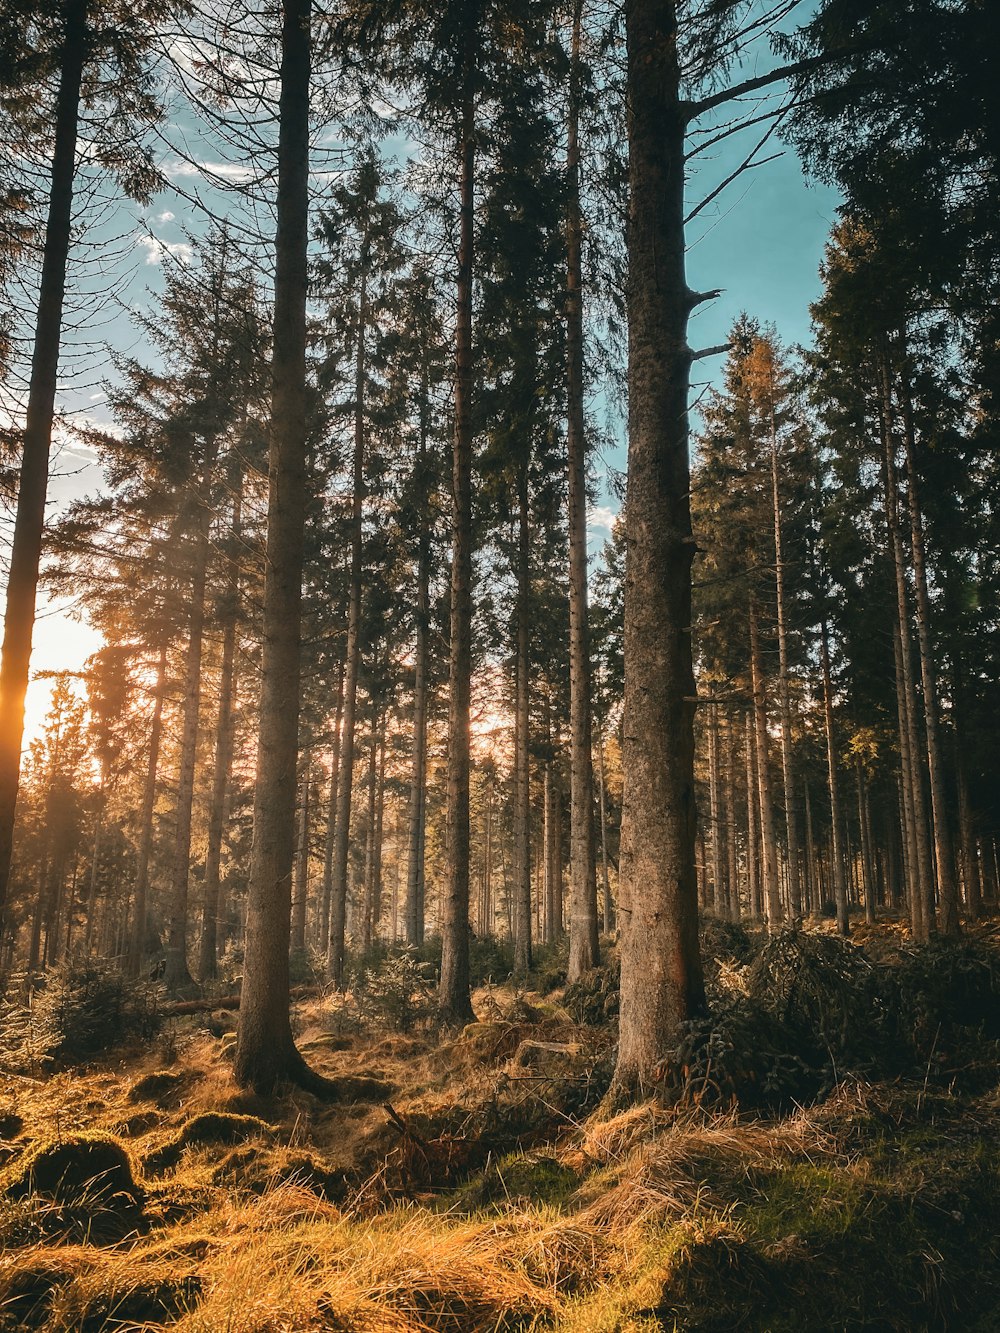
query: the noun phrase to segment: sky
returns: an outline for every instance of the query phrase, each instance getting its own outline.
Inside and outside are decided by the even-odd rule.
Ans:
[[[772,140],[765,152],[783,155],[740,178],[689,226],[688,281],[697,290],[721,289],[721,296],[696,310],[689,336],[694,349],[723,344],[736,316],[744,309],[763,323],[773,323],[786,346],[809,341],[809,305],[819,294],[818,268],[838,200],[830,188],[806,181],[794,151]],[[203,231],[204,223],[180,194],[168,189],[147,209],[123,208],[113,222],[118,236],[131,230],[132,242],[125,247],[129,271],[117,313],[106,325],[113,342],[146,360],[152,357],[128,322],[126,306],[148,307],[160,286],[163,263],[184,262],[189,251],[189,233]],[[53,602],[42,593],[35,632],[31,682],[26,707],[26,744],[40,732],[52,688],[46,672],[79,669],[100,644],[100,637],[87,623],[85,606]],[[76,443],[63,441],[54,453],[48,512],[50,521],[76,497],[99,490],[102,476],[93,456]],[[692,203],[738,165],[753,141],[741,134],[720,145],[688,184]],[[100,380],[108,359],[97,355],[98,370],[84,392],[76,383],[61,398],[79,414],[102,421]],[[591,549],[597,551],[609,532],[616,505],[608,487],[590,515]],[[722,357],[695,363],[693,398],[720,375]],[[191,186],[191,169],[175,160],[166,173],[183,188]],[[605,461],[620,470],[625,464],[624,440]],[[9,514],[1,532],[6,540],[10,530]]]

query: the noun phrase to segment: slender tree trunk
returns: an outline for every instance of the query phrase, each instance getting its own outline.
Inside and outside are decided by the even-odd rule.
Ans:
[[[919,501],[914,422],[909,384],[904,370],[901,376],[901,400],[905,447],[908,503],[915,593],[917,637],[925,720],[933,834],[938,896],[938,926],[943,935],[954,936],[960,933],[957,885],[955,875],[954,857],[945,790],[943,751],[940,735],[938,695],[931,637],[931,613],[927,577],[923,519]]]
[[[690,357],[686,336],[692,297],[685,278],[684,195],[685,118],[681,102],[676,3],[671,0],[626,0],[629,179],[627,316],[629,333],[629,451],[626,517],[624,772],[619,911],[622,918],[620,1039],[614,1080],[617,1097],[651,1088],[678,1024],[704,1009],[704,989],[699,946],[695,860],[694,723],[695,692],[691,637],[691,565],[695,547],[691,533],[688,416]]]
[[[831,812],[831,851],[833,884],[837,926],[839,933],[847,937],[850,931],[847,890],[844,872],[844,853],[842,845],[842,820],[839,779],[833,719],[832,688],[827,624],[824,619],[821,628],[821,654],[823,681],[823,692],[828,788]]]
[[[378,938],[382,914],[383,898],[383,849],[385,792],[386,738],[388,709],[383,707],[378,738],[378,759],[372,878],[373,878],[372,897],[373,904],[372,925],[374,939]]]
[[[442,1021],[452,1026],[467,1023],[474,1017],[470,997],[469,946],[470,822],[472,623],[472,455],[473,429],[471,396],[473,383],[472,336],[475,134],[474,76],[477,52],[476,14],[471,10],[466,21],[465,84],[462,101],[459,147],[460,199],[456,297],[454,426],[452,468],[452,538],[446,827],[446,868],[441,903],[442,957],[439,999]]]
[[[235,480],[229,567],[229,586],[222,610],[223,628],[223,646],[219,680],[219,690],[214,767],[208,828],[204,886],[204,908],[199,953],[199,977],[202,982],[216,978],[218,968],[222,843],[227,814],[235,735],[234,703],[237,691],[236,641],[239,606],[239,562],[238,545],[242,530],[242,474],[238,468]]]
[[[928,836],[926,809],[917,722],[917,705],[912,658],[908,600],[905,571],[905,558],[900,523],[891,409],[891,389],[887,354],[883,352],[880,358],[882,400],[880,417],[883,451],[883,477],[886,517],[897,604],[897,632],[898,654],[897,691],[899,698],[901,752],[905,752],[904,779],[908,790],[913,851],[914,902],[911,906],[917,938],[927,938],[934,925],[933,894],[933,874]]]
[[[610,886],[607,843],[607,813],[603,730],[598,738],[599,811],[600,815],[600,843],[602,874],[603,924],[604,933],[609,935],[614,930],[615,920]]]
[[[726,719],[725,777],[723,801],[727,854],[727,917],[732,920],[740,920],[740,907],[735,805],[736,766],[735,761],[735,740],[733,716],[730,709]]]
[[[858,757],[856,765],[858,796],[858,808],[862,879],[866,924],[873,924],[875,920],[875,877],[870,832],[868,805],[868,790],[862,760]]]
[[[807,779],[803,784],[804,791],[805,830],[806,838],[806,876],[804,884],[804,902],[806,910],[811,914],[815,913],[817,906],[816,878],[815,865],[816,855],[810,791]]]
[[[514,765],[515,973],[523,978],[532,965],[531,912],[529,729],[530,725],[529,694],[530,648],[530,542],[528,480],[528,459],[521,462],[518,479],[518,544],[517,553],[516,668]]]
[[[366,783],[365,863],[364,868],[362,922],[360,937],[361,950],[365,955],[370,951],[373,941],[375,901],[375,862],[378,744],[378,724],[377,709],[373,703]]]
[[[778,679],[781,726],[781,745],[787,852],[788,895],[790,916],[794,919],[802,914],[799,839],[795,788],[796,784],[789,682],[789,661],[785,585],[778,463],[779,446],[774,401],[773,362],[771,368],[771,465],[778,649],[779,653],[779,670]]]
[[[569,556],[570,666],[570,927],[568,978],[571,982],[599,963],[599,945],[593,811],[591,683],[587,573],[585,416],[584,411],[584,333],[582,291],[582,222],[580,192],[579,106],[581,65],[580,50],[583,0],[575,0],[573,10],[568,104],[566,234],[567,266],[566,297],[568,508]]]
[[[783,919],[773,812],[773,804],[768,746],[768,734],[765,691],[759,637],[759,620],[757,604],[753,599],[750,612],[751,667],[757,776],[762,854],[763,893],[769,930],[773,931],[780,925]]]
[[[324,956],[328,956],[331,928],[331,914],[336,821],[341,751],[341,734],[345,695],[346,660],[341,660],[339,667],[333,730],[330,748],[330,771],[328,795],[323,877],[321,895],[321,950]]]
[[[302,757],[303,770],[299,787],[298,808],[298,826],[294,873],[291,940],[290,945],[292,952],[304,952],[306,945],[306,932],[308,896],[311,754],[311,749],[307,744]]]
[[[89,41],[87,0],[64,0],[59,85],[56,97],[53,148],[45,238],[19,478],[18,496],[8,574],[0,678],[0,932],[6,917],[24,721],[24,701],[28,683],[56,394],[67,261],[71,236],[72,209],[81,84]]]
[[[362,265],[355,367],[355,400],[351,558],[343,722],[341,731],[339,780],[334,837],[331,920],[327,957],[329,976],[339,989],[343,983],[348,887],[351,812],[353,788],[357,697],[361,658],[362,578],[366,435],[365,412],[367,312],[367,260]]]
[[[759,850],[760,846],[759,827],[759,809],[755,735],[752,710],[748,710],[746,715],[745,732],[746,779],[747,799],[747,867],[749,912],[752,917],[758,919],[763,915],[763,900],[761,891]]]
[[[285,0],[282,8],[277,207],[268,516],[258,752],[254,805],[254,830],[247,909],[244,973],[234,1065],[236,1081],[266,1094],[285,1078],[319,1091],[325,1086],[307,1067],[293,1044],[289,1010],[289,942],[300,693],[301,592],[307,489],[306,461],[307,447],[306,325],[309,170],[310,0]]]
[[[149,868],[151,856],[164,697],[166,684],[167,650],[165,641],[161,641],[154,688],[154,706],[148,742],[147,770],[144,787],[140,820],[140,842],[138,851],[134,897],[134,912],[128,962],[129,976],[138,976],[146,944],[148,929],[148,908]]]
[[[482,903],[479,927],[481,937],[485,938],[493,935],[493,897],[492,893],[494,788],[492,776],[487,778],[486,795],[486,811],[484,849],[484,865]]]
[[[712,884],[711,903],[714,913],[722,918],[728,916],[728,896],[725,873],[725,851],[722,824],[720,789],[720,748],[717,703],[712,698],[708,703],[709,795],[711,835],[711,870]]]
[[[194,523],[193,542],[193,561],[182,717],[182,727],[175,820],[175,834],[170,893],[164,983],[171,992],[191,988],[192,980],[187,961],[187,945],[191,841],[195,775],[200,714],[206,583],[210,548],[211,492],[217,447],[214,442],[206,452]]]
[[[426,522],[421,529],[417,557],[417,598],[415,636],[415,662],[412,770],[410,792],[405,922],[407,944],[420,945],[424,937],[424,830],[426,815],[427,714],[428,708],[430,536]],[[420,472],[420,490],[424,508],[427,502],[426,477],[427,381],[425,372],[421,405],[421,431],[417,465]]]

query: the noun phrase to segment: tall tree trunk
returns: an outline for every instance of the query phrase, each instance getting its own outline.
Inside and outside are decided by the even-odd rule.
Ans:
[[[379,724],[377,707],[373,701],[366,782],[365,861],[364,865],[362,919],[360,938],[361,951],[366,954],[371,950],[375,923],[375,865],[378,746]]]
[[[415,623],[415,661],[412,764],[409,812],[405,921],[406,943],[420,946],[424,937],[424,832],[426,813],[427,717],[428,710],[430,535],[428,521],[421,527],[417,556],[417,601]],[[417,463],[420,480],[419,491],[423,510],[427,508],[427,483],[428,383],[425,369],[422,386],[420,432]]]
[[[269,486],[258,755],[254,803],[254,831],[248,894],[244,972],[234,1066],[236,1081],[266,1094],[285,1078],[320,1091],[324,1084],[308,1068],[293,1044],[289,1010],[289,942],[300,693],[301,594],[307,490],[306,320],[309,176],[310,0],[284,0],[282,15]]]
[[[367,311],[367,260],[366,256],[362,263],[355,363],[355,402],[350,584],[343,717],[340,744],[340,761],[334,838],[331,919],[327,957],[329,977],[339,989],[343,983],[348,886],[351,813],[353,789],[357,696],[361,657],[362,574],[366,436],[365,412]],[[367,251],[367,240],[362,247]]]
[[[531,916],[530,808],[529,744],[530,715],[529,706],[530,638],[530,542],[528,480],[528,460],[524,459],[520,466],[518,480],[518,531],[517,566],[515,731],[514,742],[514,802],[515,940],[514,965],[516,975],[523,979],[532,965]]]
[[[831,850],[834,896],[838,931],[845,936],[849,934],[849,922],[847,890],[844,872],[844,853],[842,845],[842,820],[838,769],[833,721],[832,688],[830,665],[828,628],[824,618],[821,627],[821,655],[823,682],[823,698],[827,763],[828,790],[831,812]]]
[[[222,609],[223,631],[223,646],[219,680],[219,693],[214,764],[206,852],[203,917],[199,951],[199,977],[202,982],[216,978],[218,968],[222,843],[227,814],[235,734],[234,703],[237,691],[236,641],[239,606],[239,562],[238,545],[242,531],[242,471],[237,467],[234,490],[228,584]]]
[[[620,1042],[614,1079],[617,1096],[650,1088],[678,1025],[704,1008],[704,988],[699,946],[695,860],[694,721],[695,694],[691,637],[691,565],[695,547],[691,531],[688,420],[690,353],[686,340],[688,317],[694,300],[685,278],[684,195],[685,114],[681,103],[677,11],[674,0],[626,0],[629,177],[627,318],[629,334],[629,450],[626,519],[624,770],[619,909],[622,920]]]
[[[789,662],[784,565],[779,482],[779,447],[774,399],[774,370],[771,363],[771,463],[777,626],[779,657],[778,687],[781,724],[781,745],[786,834],[789,911],[793,919],[802,914],[802,902],[798,824],[796,809],[796,785],[789,683]]]
[[[154,705],[147,748],[147,768],[140,817],[140,835],[134,892],[134,911],[128,961],[128,974],[133,977],[138,975],[147,940],[149,869],[152,849],[158,766],[162,727],[162,715],[166,683],[167,649],[165,640],[160,644],[154,689]]]
[[[187,961],[187,945],[191,840],[196,761],[200,717],[201,683],[207,573],[209,560],[212,505],[211,493],[217,445],[214,441],[207,450],[197,502],[193,535],[193,561],[182,711],[181,742],[175,815],[175,833],[170,890],[164,983],[171,992],[191,988],[192,980]]]
[[[308,888],[311,766],[311,748],[306,744],[302,757],[302,771],[298,801],[298,825],[293,884],[292,923],[290,946],[293,953],[305,951],[308,901]]]
[[[602,897],[603,927],[605,934],[610,934],[615,926],[614,912],[610,887],[607,842],[607,814],[603,731],[599,734],[598,741],[599,809],[600,819],[600,844],[602,875]]]
[[[938,896],[938,926],[943,935],[954,936],[960,933],[957,885],[955,875],[954,857],[945,790],[943,749],[940,738],[938,693],[931,638],[931,615],[922,514],[919,501],[914,420],[909,382],[904,368],[900,374],[901,392],[900,397],[904,430],[908,502],[914,582],[917,637],[925,720],[933,834]]]
[[[67,262],[71,235],[72,209],[81,84],[89,45],[88,0],[64,0],[59,84],[56,96],[53,147],[45,238],[19,477],[18,497],[8,573],[0,679],[0,932],[6,916],[24,721],[24,702],[28,683],[54,415]]]
[[[713,697],[708,704],[709,776],[709,802],[710,808],[709,821],[711,828],[711,867],[712,889],[710,901],[715,914],[721,917],[728,917],[728,894],[725,871],[726,862],[721,808],[720,759],[720,745],[718,721],[718,706]]]
[[[323,875],[321,895],[321,933],[320,948],[325,957],[328,953],[330,937],[335,836],[341,752],[341,733],[345,694],[346,659],[342,659],[339,665],[333,730],[330,747],[330,765]]]
[[[471,396],[473,383],[472,343],[475,135],[474,76],[477,52],[476,14],[470,11],[465,32],[466,50],[459,144],[459,230],[456,295],[454,422],[452,462],[452,550],[451,573],[447,785],[445,829],[446,839],[446,865],[441,904],[442,957],[439,999],[441,1018],[448,1025],[461,1025],[474,1019],[470,993],[469,946],[470,825],[472,622],[472,457],[473,429]]]
[[[875,923],[875,875],[870,833],[868,791],[863,764],[859,755],[856,765],[858,796],[858,807],[862,878],[866,924]]]
[[[725,775],[723,805],[726,836],[727,860],[727,885],[728,891],[726,916],[732,920],[740,920],[740,909],[737,838],[736,833],[735,802],[736,768],[735,761],[735,738],[732,710],[727,713],[726,726]]]
[[[493,823],[494,785],[492,776],[488,776],[486,788],[486,808],[484,850],[484,863],[479,931],[481,937],[485,938],[493,935],[493,907],[492,884],[493,852]]]
[[[759,617],[756,599],[752,599],[749,620],[750,629],[751,669],[757,778],[762,856],[761,871],[768,928],[773,931],[780,925],[783,919],[773,812],[773,804],[768,746],[768,733],[765,691],[759,637]]]
[[[900,524],[894,440],[892,425],[891,385],[887,351],[883,350],[879,358],[881,381],[881,402],[880,421],[883,451],[882,466],[886,517],[897,604],[898,656],[897,688],[901,729],[901,751],[905,751],[904,777],[909,792],[914,860],[914,924],[921,939],[929,935],[934,926],[933,879],[917,721],[917,704],[913,668],[905,557]]]
[[[816,911],[818,902],[815,867],[816,854],[809,781],[804,779],[804,797],[806,852],[806,875],[804,885],[804,903],[806,911],[812,914]]]
[[[373,935],[377,940],[382,916],[383,896],[383,849],[385,792],[386,742],[388,709],[383,707],[379,729],[378,744],[377,793],[375,815],[372,880],[372,900],[373,904],[372,923]]]
[[[747,869],[749,910],[751,917],[758,919],[763,915],[763,898],[760,879],[759,788],[757,777],[755,732],[752,708],[747,711],[745,725],[746,788],[747,794]]]
[[[580,48],[583,0],[574,0],[568,101],[566,235],[567,267],[566,296],[568,505],[570,650],[570,922],[568,978],[572,982],[599,963],[599,943],[593,811],[591,684],[587,573],[585,412],[584,408],[584,334],[582,292],[582,223],[580,193],[579,109],[581,69]]]

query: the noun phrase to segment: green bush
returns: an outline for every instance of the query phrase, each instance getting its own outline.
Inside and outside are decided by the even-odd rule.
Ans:
[[[419,960],[414,950],[405,949],[387,957],[379,964],[363,968],[355,976],[351,986],[361,1023],[387,1027],[394,1031],[407,1032],[431,1018],[436,1006],[436,996],[427,965]]]
[[[0,1055],[16,1068],[36,1068],[45,1063],[75,1065],[132,1042],[149,1042],[158,1032],[162,1024],[159,989],[149,982],[133,980],[105,962],[96,960],[66,962],[46,973],[42,988],[34,991],[25,1004],[9,1005],[0,1018]]]

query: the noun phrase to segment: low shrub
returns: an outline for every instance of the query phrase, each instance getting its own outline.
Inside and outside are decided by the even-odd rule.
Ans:
[[[149,1042],[162,1027],[159,988],[146,980],[132,980],[104,961],[90,959],[65,963],[46,973],[43,986],[32,993],[26,1003],[8,1005],[0,1017],[0,1056],[16,1068],[34,1068],[46,1063],[76,1065],[133,1042]]]

